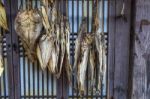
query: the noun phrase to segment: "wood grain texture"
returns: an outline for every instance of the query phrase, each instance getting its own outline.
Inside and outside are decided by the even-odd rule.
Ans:
[[[20,67],[19,60],[20,62],[19,57],[19,47],[18,36],[14,28],[14,23],[16,16],[18,12],[18,0],[15,0],[11,1],[13,0],[10,1],[11,3],[10,2],[11,6],[10,4],[11,10],[11,24],[10,22],[11,26],[12,38],[12,50],[13,54],[12,52],[13,56],[13,61],[14,75],[14,80],[15,92],[14,97],[15,95],[15,99],[20,99],[21,96],[19,95],[21,95],[20,88],[21,90],[20,86],[21,88],[20,83]],[[13,3],[14,2],[16,3]]]
[[[133,64],[133,81],[132,85],[133,85],[132,95],[132,99],[150,99],[150,27],[149,25],[145,26],[146,25],[142,26],[142,30],[141,32],[139,31],[140,25],[141,20],[146,20],[150,21],[150,1],[148,0],[136,0],[136,12],[135,21],[134,26],[135,24],[134,42],[134,47],[133,45],[134,50],[132,54],[133,54],[134,59]]]
[[[108,89],[107,94],[107,99],[112,99],[113,97],[114,92],[113,94],[114,82],[114,72],[115,58],[115,54],[114,56],[115,52],[115,0],[113,1],[114,0],[109,0],[109,8],[108,15],[109,13],[108,17],[109,15],[109,21],[108,28],[109,26],[108,33],[109,33],[108,36],[108,84],[107,84],[108,86],[107,89],[108,87],[107,91]]]
[[[114,99],[128,99],[127,94],[128,82],[129,60],[129,53],[130,37],[130,16],[131,12],[130,14],[131,8],[131,0],[125,0],[125,16],[126,16],[128,21],[126,22],[122,20],[124,19],[117,19],[116,22],[116,26],[115,43],[115,69],[114,73],[115,71],[114,78]],[[116,7],[116,15],[120,14],[120,9],[122,9],[123,1],[124,0],[117,0]]]
[[[7,58],[8,72],[8,78],[9,84],[8,82],[9,86],[9,99],[15,99],[14,94],[15,93],[14,90],[14,78],[13,63],[12,48],[12,37],[11,26],[10,22],[11,24],[11,11],[10,4],[10,0],[5,0],[4,2],[6,10],[8,25],[9,31],[6,31],[6,35],[5,33],[6,37],[7,40],[6,41],[7,48],[6,46],[7,52]]]
[[[109,11],[109,44],[108,61],[108,78],[109,86],[108,99],[128,99],[127,95],[128,87],[129,62],[129,58],[130,34],[130,28],[131,24],[130,22],[131,12],[130,14],[131,8],[131,0],[125,0],[125,15],[127,18],[127,22],[126,22],[121,18],[116,18],[116,16],[120,15],[123,4],[123,0],[110,0]]]

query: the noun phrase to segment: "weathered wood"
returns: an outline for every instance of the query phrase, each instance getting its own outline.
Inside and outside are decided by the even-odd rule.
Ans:
[[[20,66],[19,61],[20,63],[19,56],[19,47],[18,36],[15,31],[14,28],[14,24],[15,18],[17,14],[18,10],[18,0],[13,0],[13,1],[11,0],[11,4],[10,2],[11,6],[10,4],[11,10],[11,24],[10,22],[11,26],[12,38],[12,46],[13,50],[12,48],[13,56],[13,61],[14,75],[14,80],[15,92],[14,97],[15,95],[15,99],[20,99],[20,94],[21,96],[20,92],[21,94],[20,89]]]
[[[9,86],[9,99],[15,99],[14,94],[14,77],[13,79],[14,75],[13,66],[13,61],[12,46],[12,39],[11,24],[11,11],[10,4],[10,0],[4,0],[5,8],[6,8],[6,12],[7,16],[8,24],[9,31],[6,31],[6,40],[7,38],[6,43],[7,47],[6,45],[7,51],[7,58],[8,72],[8,78],[9,84],[8,82]]]
[[[123,6],[123,2],[124,0],[110,0],[109,15],[109,44],[108,61],[108,78],[109,86],[108,99],[128,99],[127,95],[128,87],[128,83],[129,59],[129,55],[130,37],[130,18],[131,12],[130,14],[131,8],[131,0],[125,0],[125,16],[127,18],[127,22],[125,21],[123,17],[117,18],[121,13],[122,8]]]
[[[131,6],[131,0],[125,0],[125,15],[127,18],[127,22],[126,22],[122,19],[117,19],[116,22],[116,26],[115,43],[115,69],[114,73],[115,71],[114,78],[114,99],[128,99],[127,94],[128,82],[129,60],[129,54],[130,38],[130,16],[131,12],[130,14]],[[123,0],[117,0],[116,5],[116,13],[117,15],[120,14],[120,10],[122,9],[123,5]]]
[[[113,99],[113,93],[114,95],[113,91],[114,85],[113,87],[114,83],[114,70],[115,62],[114,64],[115,60],[115,54],[114,56],[115,52],[115,4],[116,6],[115,1],[116,0],[112,1],[114,0],[109,0],[109,4],[108,2],[109,6],[108,14],[109,18],[108,16],[109,20],[108,27],[109,27],[108,32],[109,33],[108,40],[108,84],[106,85],[108,85],[107,89],[108,87],[107,92],[107,99]]]
[[[133,54],[132,52],[134,58],[133,65],[133,73],[132,94],[132,99],[150,99],[150,31],[150,27],[148,24],[147,26],[145,25],[142,26],[142,31],[138,31],[140,30],[140,24],[142,20],[145,20],[150,21],[150,1],[148,0],[136,0],[136,13],[134,25],[135,32],[134,33],[134,47]]]

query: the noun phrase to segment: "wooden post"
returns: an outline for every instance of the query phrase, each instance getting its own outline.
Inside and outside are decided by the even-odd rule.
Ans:
[[[20,80],[19,67],[19,54],[18,41],[18,37],[16,33],[15,34],[14,25],[14,21],[17,13],[18,7],[18,0],[13,0],[13,2],[10,0],[5,0],[5,4],[7,15],[9,29],[10,30],[6,32],[6,36],[7,52],[7,59],[8,67],[9,89],[9,98],[12,99],[20,99],[20,82],[19,78]],[[14,2],[16,3],[13,3]]]
[[[11,0],[10,6],[11,10],[11,23],[8,24],[11,24],[12,40],[12,46],[13,58],[13,62],[14,76],[14,80],[15,92],[14,97],[15,95],[15,99],[20,99],[21,95],[20,97],[21,94],[20,89],[21,91],[20,86],[20,66],[19,62],[20,64],[19,55],[19,46],[18,35],[17,35],[15,30],[14,28],[15,18],[18,12],[18,0],[13,0],[13,1]]]
[[[131,12],[130,14],[131,8],[131,0],[111,0],[109,2],[109,29],[108,31],[109,35],[108,58],[108,95],[107,99],[128,99],[127,95],[128,87],[128,80],[129,62],[129,58],[130,34],[130,22]],[[125,7],[124,13],[127,20],[127,22],[124,17],[118,17],[121,13],[121,11],[123,7],[123,1],[124,1]]]
[[[14,89],[14,80],[13,76],[14,78],[13,63],[13,58],[12,54],[13,56],[12,51],[12,39],[11,24],[11,11],[10,4],[10,0],[5,0],[4,4],[5,4],[6,11],[8,24],[9,31],[6,31],[6,43],[7,47],[6,45],[7,51],[7,57],[8,71],[8,78],[9,84],[8,82],[9,88],[9,98],[11,99],[15,99],[14,92],[15,94]]]
[[[134,33],[133,33],[134,35],[133,47],[133,52],[132,54],[134,59],[133,62],[133,73],[132,78],[133,76],[132,89],[132,99],[150,99],[150,24],[149,26],[150,20],[150,1],[148,0],[134,0],[136,1],[135,4],[136,9],[135,12]]]

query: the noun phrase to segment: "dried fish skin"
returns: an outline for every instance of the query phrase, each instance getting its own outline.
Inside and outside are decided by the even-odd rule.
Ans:
[[[49,59],[48,67],[49,71],[53,74],[56,74],[58,71],[58,66],[59,52],[59,48],[58,43],[56,37],[56,35],[51,41],[50,45],[52,45],[51,54],[50,58]]]
[[[4,66],[3,61],[3,57],[2,52],[3,54],[2,49],[2,38],[3,38],[1,34],[0,35],[0,78],[4,70],[3,64]]]
[[[86,76],[87,66],[89,58],[90,52],[90,48],[93,41],[93,37],[92,34],[90,34],[84,33],[81,45],[81,51],[80,60],[78,62],[77,72],[77,76],[78,88],[81,95],[83,95],[85,90],[85,82]]]
[[[91,75],[90,79],[91,83],[90,85],[93,89],[94,83],[95,74],[94,76],[95,73],[96,65],[96,59],[95,50],[92,45],[92,48],[90,50],[90,54],[89,58],[90,64],[89,66]]]
[[[65,54],[66,50],[65,39],[65,32],[64,34],[65,30],[64,27],[64,23],[62,19],[61,18],[60,27],[59,25],[60,29],[59,34],[60,32],[59,36],[60,48],[60,53],[59,60],[60,58],[59,65],[60,65],[58,75],[57,73],[57,78],[59,78],[61,74],[62,69],[64,62]]]
[[[101,85],[104,75],[106,71],[106,46],[105,42],[104,33],[101,33],[97,32],[95,38],[96,45],[96,49],[98,53],[98,64],[99,68],[98,73],[98,90],[101,91]]]
[[[51,38],[47,35],[46,34],[41,37],[37,46],[37,56],[40,63],[40,65],[43,71],[44,69],[45,71],[45,67],[46,68],[49,61],[49,59],[51,55],[51,50],[53,46],[50,44],[51,40]]]
[[[80,26],[79,33],[78,31],[78,36],[75,42],[75,55],[74,59],[75,59],[73,67],[73,69],[74,71],[77,66],[78,61],[80,53],[81,41],[83,37],[83,33],[87,32],[87,18],[84,18],[83,17],[82,22]]]
[[[0,25],[3,29],[8,30],[8,26],[7,22],[6,11],[3,3],[0,1]]]
[[[15,29],[17,33],[21,39],[21,40],[23,44],[23,48],[24,46],[25,50],[27,53],[28,58],[32,61],[35,61],[36,57],[36,43],[39,38],[41,34],[42,27],[43,27],[42,23],[42,19],[40,15],[38,10],[36,9],[32,9],[30,10],[25,10],[19,11],[15,19]]]
[[[1,55],[0,58],[0,78],[4,70],[3,63],[3,59]]]
[[[68,80],[69,84],[71,81],[72,67],[70,63],[70,27],[68,18],[66,18],[68,17],[64,18],[65,26],[65,33],[64,31],[65,35],[65,43],[66,47],[65,58],[65,68]]]

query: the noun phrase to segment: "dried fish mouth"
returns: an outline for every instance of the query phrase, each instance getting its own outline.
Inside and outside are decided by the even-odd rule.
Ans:
[[[28,57],[31,61],[34,61],[36,58],[36,50],[35,50],[37,42],[41,34],[42,27],[43,27],[42,23],[42,19],[40,15],[38,10],[36,9],[32,9],[30,10],[25,10],[18,12],[17,16],[15,20],[15,29],[21,40],[23,44],[23,48],[24,47]]]

